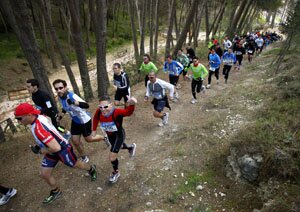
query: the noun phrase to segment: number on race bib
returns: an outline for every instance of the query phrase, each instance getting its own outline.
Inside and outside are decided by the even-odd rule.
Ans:
[[[248,53],[251,53],[249,54],[253,53],[253,50],[248,50]]]
[[[118,131],[116,124],[113,122],[103,122],[100,124],[100,128],[107,132],[113,132]]]
[[[215,71],[216,68],[212,67],[210,67],[209,70],[211,71]]]

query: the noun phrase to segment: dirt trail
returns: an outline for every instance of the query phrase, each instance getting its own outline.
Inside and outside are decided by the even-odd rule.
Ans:
[[[187,183],[187,173],[195,171],[201,175],[213,150],[216,151],[226,145],[227,138],[238,131],[238,128],[241,124],[230,131],[228,123],[225,134],[218,128],[218,124],[212,121],[216,120],[221,123],[228,121],[226,117],[235,117],[240,114],[245,120],[251,111],[246,104],[251,104],[242,96],[238,93],[234,95],[232,91],[240,88],[247,89],[260,81],[263,72],[255,71],[248,69],[248,62],[244,60],[245,65],[240,71],[232,70],[228,84],[224,84],[224,81],[220,73],[220,84],[216,85],[214,77],[212,83],[212,89],[207,90],[205,94],[198,95],[199,102],[194,105],[190,104],[191,97],[190,82],[181,80],[182,89],[179,90],[180,98],[179,102],[171,104],[169,125],[162,127],[157,126],[158,120],[152,117],[152,104],[143,102],[145,89],[142,82],[133,87],[133,96],[137,97],[138,101],[135,113],[129,118],[124,118],[124,127],[126,131],[126,143],[130,144],[134,142],[137,144],[137,153],[135,159],[129,159],[127,151],[121,151],[119,155],[121,176],[116,184],[112,185],[108,184],[107,180],[111,170],[111,165],[107,158],[108,151],[103,143],[90,144],[84,143],[86,150],[89,154],[91,160],[98,166],[98,180],[92,183],[81,171],[71,169],[59,164],[54,173],[63,191],[62,197],[49,206],[42,206],[41,201],[48,194],[49,189],[43,181],[38,176],[41,157],[33,155],[27,146],[33,141],[29,131],[25,131],[8,142],[1,144],[1,184],[18,188],[18,195],[6,205],[1,207],[0,210],[31,211],[112,211],[120,212],[127,211],[139,212],[144,211],[192,211],[196,206],[213,209],[211,211],[223,211],[223,201],[231,196],[228,189],[226,198],[214,194],[220,192],[227,193],[225,188],[207,180],[207,184],[203,183],[204,187],[203,191],[193,191],[180,195],[179,199],[174,199],[174,192],[182,185]],[[91,103],[90,112],[95,112],[97,101]],[[266,60],[266,57],[256,57],[255,62]],[[227,105],[222,104],[227,98],[233,102]],[[208,137],[215,137],[215,142],[208,142]],[[161,73],[159,77],[167,80],[167,75]]]

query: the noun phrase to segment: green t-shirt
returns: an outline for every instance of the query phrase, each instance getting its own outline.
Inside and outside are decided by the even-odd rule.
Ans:
[[[142,65],[141,65],[139,70],[144,73],[147,74],[148,74],[152,71],[154,71],[156,74],[158,70],[157,67],[153,64],[155,63],[150,62],[146,64],[143,62]]]
[[[192,78],[196,80],[199,80],[200,78],[203,79],[208,75],[208,72],[205,66],[199,63],[198,66],[195,67],[193,63],[190,66],[189,71],[193,72],[192,73]]]

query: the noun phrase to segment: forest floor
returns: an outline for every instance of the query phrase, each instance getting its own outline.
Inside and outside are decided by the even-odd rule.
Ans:
[[[97,165],[98,173],[98,178],[94,183],[81,171],[69,168],[59,163],[54,171],[54,175],[61,187],[63,195],[51,205],[43,206],[41,201],[49,194],[49,188],[39,176],[39,170],[42,157],[34,155],[29,148],[28,144],[33,144],[33,139],[29,130],[17,134],[7,142],[1,144],[1,158],[0,162],[1,184],[17,188],[18,194],[6,205],[0,207],[0,211],[114,211],[118,212],[129,211],[135,212],[146,211],[152,212],[175,211],[251,211],[255,208],[262,208],[262,203],[257,197],[256,188],[247,184],[240,184],[227,178],[224,169],[226,165],[226,158],[222,154],[230,145],[230,139],[244,127],[245,123],[253,121],[252,113],[263,104],[263,99],[249,99],[247,93],[253,89],[258,93],[265,88],[263,80],[266,67],[272,60],[272,55],[266,54],[268,48],[263,55],[255,58],[251,65],[244,58],[244,64],[240,71],[232,70],[227,85],[220,71],[220,83],[216,85],[216,78],[212,79],[212,88],[198,95],[198,103],[190,104],[191,96],[190,81],[179,80],[182,87],[179,91],[180,99],[177,103],[171,103],[169,124],[163,127],[157,127],[159,121],[152,116],[152,104],[143,102],[145,91],[144,83],[140,83],[132,87],[132,95],[138,99],[136,110],[132,116],[124,119],[124,128],[126,132],[126,143],[137,143],[136,157],[132,158],[124,150],[119,153],[119,166],[121,174],[118,182],[112,185],[107,182],[112,169],[108,156],[109,149],[102,143],[84,144],[91,161]],[[97,109],[98,101],[91,101],[89,110],[92,114]],[[167,74],[160,73],[158,77],[167,80]],[[207,61],[201,61],[206,65]]]

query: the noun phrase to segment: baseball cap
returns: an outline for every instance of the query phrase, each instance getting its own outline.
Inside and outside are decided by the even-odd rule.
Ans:
[[[24,116],[30,114],[34,114],[36,115],[41,113],[41,111],[34,108],[31,104],[26,103],[22,103],[16,107],[15,112],[15,116]]]

